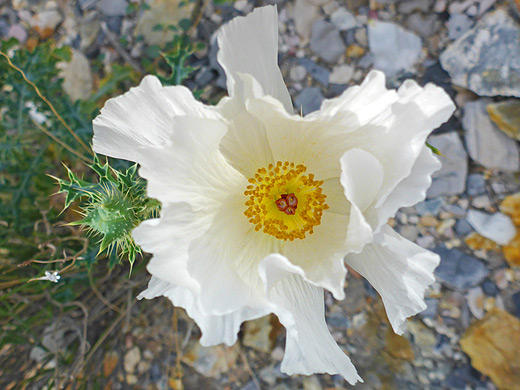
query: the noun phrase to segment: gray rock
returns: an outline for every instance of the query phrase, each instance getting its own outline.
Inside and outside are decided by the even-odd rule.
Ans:
[[[514,312],[513,312],[516,316],[520,318],[520,290],[512,295],[512,301],[514,308]]]
[[[358,61],[357,65],[359,68],[366,69],[370,68],[373,64],[373,57],[371,53],[367,53]]]
[[[196,74],[195,79],[196,84],[200,87],[203,88],[207,87],[218,75],[217,71],[211,68],[207,67],[204,67]]]
[[[479,284],[488,276],[489,271],[485,265],[480,261],[468,255],[457,249],[448,249],[442,245],[432,250],[441,256],[441,260],[440,264],[435,271],[435,276],[448,286],[460,290],[464,290]]]
[[[335,84],[347,84],[352,78],[355,68],[347,64],[339,65],[334,67],[331,74],[329,79],[330,83]]]
[[[334,25],[321,19],[313,24],[310,42],[310,49],[323,60],[329,63],[336,63],[345,51],[345,47],[339,32]]]
[[[510,217],[498,212],[493,214],[489,214],[473,209],[468,211],[467,220],[476,231],[481,235],[495,242],[500,245],[507,245],[516,234],[516,229],[512,222]]]
[[[399,232],[402,236],[410,241],[415,242],[418,237],[419,233],[417,227],[412,225],[404,225],[399,228]]]
[[[295,65],[297,66],[293,66],[290,70],[289,77],[290,75],[291,80],[296,81],[298,82],[303,80],[306,76],[307,74],[307,70],[301,65]]]
[[[413,0],[407,1],[400,2],[398,8],[398,12],[402,14],[408,14],[414,12],[420,11],[426,13],[430,12],[430,8],[432,4],[432,0]]]
[[[417,314],[421,317],[424,318],[431,318],[433,319],[436,315],[439,302],[437,299],[430,298],[426,298],[425,301],[427,308],[423,311]]]
[[[344,8],[339,8],[332,14],[330,18],[332,23],[339,31],[343,31],[351,29],[358,26],[358,24],[354,16]]]
[[[366,27],[362,27],[355,30],[354,36],[357,43],[364,47],[367,47],[368,45],[368,38],[367,31]]]
[[[347,329],[351,327],[350,321],[349,320],[345,314],[341,312],[334,312],[336,313],[332,313],[326,317],[327,326],[343,329]]]
[[[427,198],[433,198],[442,195],[452,195],[464,192],[467,173],[467,156],[459,136],[454,132],[450,132],[444,134],[433,136],[428,139],[428,142],[439,150],[446,157],[438,156],[442,164],[441,169],[433,174],[433,181],[427,193]]]
[[[80,49],[85,50],[92,47],[97,45],[96,41],[97,41],[98,36],[101,29],[101,23],[99,17],[98,11],[91,11],[84,14],[82,19],[79,24],[79,33],[81,40]]]
[[[101,0],[96,3],[97,8],[103,15],[108,16],[121,16],[125,15],[128,4],[127,0]]]
[[[432,214],[430,215],[436,216],[438,215],[444,203],[443,199],[439,198],[434,198],[436,199],[431,199],[423,201],[415,205],[415,209],[418,214],[422,216],[428,214]]]
[[[97,2],[97,0],[78,0],[77,2],[82,11],[90,10],[90,9],[94,8]]]
[[[475,174],[471,174],[468,176],[466,186],[467,184],[467,191],[468,195],[472,196],[476,196],[484,194],[487,192],[486,187],[486,182],[483,175],[476,173]]]
[[[451,14],[447,24],[448,30],[448,35],[450,39],[455,40],[459,38],[467,32],[471,28],[473,21],[469,17],[464,14]]]
[[[422,50],[421,39],[413,33],[406,30],[396,24],[385,22],[373,21],[368,27],[368,38],[370,51],[373,56],[374,68],[381,70],[388,76],[393,76],[402,71],[410,71],[420,55]]]
[[[3,18],[0,18],[0,38],[4,38],[7,37],[11,25]]]
[[[123,16],[119,16],[115,15],[117,16],[106,16],[105,19],[106,24],[109,30],[114,33],[119,35],[120,34],[123,21]]]
[[[307,58],[302,58],[299,60],[299,64],[302,65],[311,76],[313,78],[321,84],[326,87],[329,83],[330,72],[325,68],[317,64],[313,61]]]
[[[455,368],[451,374],[447,377],[444,384],[444,388],[455,390],[464,390],[470,387],[471,388],[477,389],[481,390],[490,388],[486,384],[479,379],[480,375],[475,374],[475,370],[468,364],[461,367]]]
[[[296,31],[306,43],[309,39],[311,32],[313,23],[320,17],[319,8],[311,4],[305,0],[296,0],[292,9],[292,15]]]
[[[495,283],[489,279],[485,279],[482,284],[481,286],[483,290],[486,295],[494,297],[495,296],[499,293],[499,290]]]
[[[218,86],[224,89],[226,88],[226,76],[224,71],[217,59],[218,48],[217,33],[214,33],[210,39],[210,44],[208,54],[210,68],[216,70],[218,74],[217,86]]]
[[[441,54],[440,59],[443,68],[448,71],[454,84],[471,90],[481,96],[513,96],[520,97],[520,26],[504,11],[500,9],[487,14],[479,21],[475,27],[467,32],[451,45]]]
[[[323,388],[317,376],[313,375],[314,376],[307,376],[303,378],[303,390],[322,390]]]
[[[8,29],[7,34],[8,38],[14,38],[18,40],[19,42],[23,44],[27,40],[28,34],[26,30],[19,24],[12,24]]]
[[[93,77],[89,61],[81,51],[73,50],[71,61],[66,64],[61,72],[61,76],[63,77],[63,89],[71,99],[73,101],[81,99],[85,99],[89,97],[92,91],[93,85]]]
[[[459,219],[456,223],[455,227],[455,231],[458,236],[462,237],[466,236],[475,230],[472,227],[466,219]]]
[[[256,384],[253,380],[250,380],[244,387],[243,386],[241,390],[258,390],[258,386]]]
[[[471,313],[474,317],[478,319],[482,319],[485,313],[483,305],[484,297],[484,293],[481,287],[475,287],[470,289],[466,295],[467,303],[469,309]]]
[[[441,24],[437,15],[433,14],[422,15],[418,13],[414,13],[406,19],[406,24],[407,28],[414,32],[418,34],[423,38],[428,38],[435,34],[440,27]]]
[[[310,87],[302,90],[302,91],[296,98],[294,102],[297,112],[301,112],[305,115],[319,109],[324,98],[322,94],[320,89],[315,87]]]
[[[428,249],[430,249],[434,247],[435,245],[435,239],[434,237],[430,235],[425,235],[427,236],[421,236],[416,239],[416,244],[423,248]]]
[[[476,101],[465,103],[463,110],[462,125],[465,132],[465,141],[468,152],[471,158],[486,168],[507,171],[518,171],[520,162],[518,149],[515,142],[496,127],[487,114],[486,107],[489,103],[489,99],[481,99]]]
[[[445,206],[444,209],[455,217],[457,218],[461,218],[466,216],[466,210],[463,208],[457,205],[453,204],[449,204]]]

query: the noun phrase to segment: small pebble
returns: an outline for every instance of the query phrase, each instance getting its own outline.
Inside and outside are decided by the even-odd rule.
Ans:
[[[446,9],[447,3],[446,5],[446,0],[437,0],[434,5],[433,10],[433,11],[437,13],[441,13],[445,11]]]
[[[482,195],[472,199],[471,205],[476,208],[489,210],[491,207],[491,202],[488,196],[486,195]]]
[[[496,284],[499,289],[502,290],[506,289],[509,283],[506,274],[505,269],[500,269],[495,272],[493,276]]]
[[[476,287],[469,290],[466,296],[467,300],[468,306],[473,316],[478,319],[482,319],[484,316],[484,295],[483,291],[481,287]]]
[[[296,81],[301,81],[306,77],[307,73],[306,68],[300,65],[296,65],[291,68],[290,72],[290,76],[291,80]]]
[[[497,295],[499,291],[499,290],[495,283],[489,279],[485,279],[482,284],[481,286],[484,293],[489,296],[493,297]]]
[[[434,217],[431,215],[427,214],[420,217],[420,224],[427,227],[435,227],[439,225],[439,221]]]
[[[416,239],[417,246],[418,245],[426,249],[431,249],[433,248],[435,244],[435,240],[433,236],[421,236]]]

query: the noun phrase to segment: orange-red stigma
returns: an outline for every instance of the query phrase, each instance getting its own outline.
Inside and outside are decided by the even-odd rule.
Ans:
[[[290,193],[292,194],[282,194],[280,198],[275,202],[279,210],[283,212],[288,215],[294,215],[296,211],[298,203],[298,200],[294,193]]]

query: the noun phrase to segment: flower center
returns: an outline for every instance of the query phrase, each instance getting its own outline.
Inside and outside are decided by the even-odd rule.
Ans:
[[[307,169],[303,164],[296,165],[293,163],[277,161],[276,165],[271,164],[266,168],[259,168],[254,176],[248,180],[249,184],[244,194],[248,199],[244,204],[248,207],[244,213],[251,223],[255,225],[255,230],[263,232],[282,240],[304,239],[306,233],[312,234],[314,227],[320,225],[323,212],[330,207],[325,203],[326,196],[322,192],[323,181],[316,181],[313,174],[305,174]]]

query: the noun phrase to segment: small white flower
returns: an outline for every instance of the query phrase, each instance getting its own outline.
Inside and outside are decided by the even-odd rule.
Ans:
[[[218,34],[219,60],[226,73],[229,95],[215,107],[203,105],[184,87],[162,87],[157,78],[147,75],[139,85],[122,96],[109,100],[94,122],[94,150],[99,153],[140,163],[140,175],[148,180],[148,195],[162,202],[161,218],[145,221],[133,233],[135,241],[154,256],[147,267],[153,278],[140,298],[168,297],[175,305],[183,307],[202,329],[202,345],[234,344],[241,323],[274,312],[287,330],[286,352],[280,369],[287,374],[338,373],[352,384],[361,380],[347,355],[335,344],[324,320],[324,289],[330,290],[336,299],[344,299],[345,262],[371,282],[381,295],[392,327],[400,335],[405,329],[406,318],[424,310],[423,292],[434,280],[433,271],[440,259],[400,236],[385,223],[400,207],[410,206],[422,200],[440,163],[425,145],[427,135],[451,116],[455,107],[447,95],[435,85],[420,86],[407,80],[398,91],[386,89],[383,73],[371,72],[360,86],[349,88],[340,97],[324,101],[320,110],[303,118],[294,114],[291,100],[277,64],[278,21],[275,7],[263,7],[227,23]]]
[[[25,103],[25,107],[29,108],[29,116],[32,120],[38,124],[42,125],[43,124],[48,120],[47,116],[38,111],[37,107],[36,106],[33,101],[29,101]]]
[[[58,273],[58,271],[45,271],[45,276],[33,279],[34,280],[49,281],[54,283],[58,283],[61,277]]]

